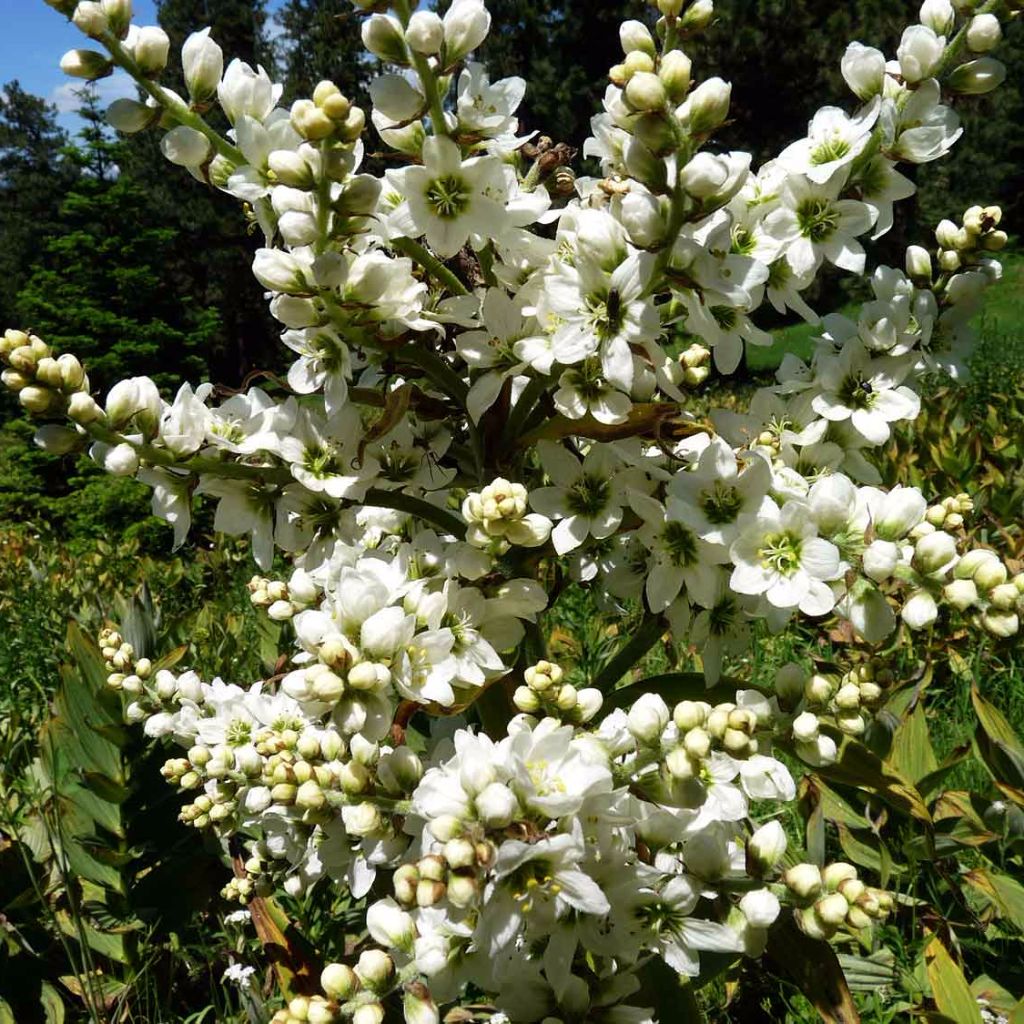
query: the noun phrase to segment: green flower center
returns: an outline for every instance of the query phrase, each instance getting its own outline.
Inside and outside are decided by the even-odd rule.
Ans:
[[[792,576],[800,567],[800,539],[788,533],[766,535],[758,552],[763,567],[777,572],[784,576]]]
[[[813,242],[822,242],[831,236],[838,227],[839,215],[835,210],[831,201],[827,199],[814,197],[803,200],[798,206],[796,212],[799,229],[802,236],[809,239]]]
[[[697,536],[681,522],[669,521],[664,526],[661,537],[661,542],[673,565],[680,568],[685,568],[697,562]]]
[[[623,321],[621,300],[618,292],[613,289],[606,296],[595,294],[586,297],[586,321],[592,333],[602,341],[612,338],[619,332]]]
[[[721,329],[728,332],[734,330],[737,324],[738,318],[738,313],[734,308],[721,305],[709,306],[708,312]]]
[[[566,505],[572,514],[592,518],[604,510],[608,503],[611,491],[610,481],[606,478],[590,473],[585,473],[567,490]]]
[[[756,247],[756,240],[752,232],[745,228],[739,227],[735,227],[732,232],[731,245],[731,251],[733,254],[748,255],[752,254]]]
[[[813,165],[823,165],[840,159],[849,154],[851,147],[847,141],[838,136],[834,136],[820,143],[811,151],[810,160]]]
[[[855,373],[847,376],[843,381],[838,391],[838,395],[845,406],[852,409],[866,409],[872,406],[874,398],[874,392],[872,384],[859,373]]]
[[[230,746],[241,746],[246,744],[250,741],[252,734],[252,724],[247,721],[239,719],[233,719],[226,728],[225,733],[225,743]]]
[[[455,219],[464,213],[469,205],[470,195],[464,179],[454,175],[432,180],[427,188],[425,196],[428,204],[436,216],[443,219]]]
[[[702,491],[699,500],[699,506],[709,523],[713,525],[720,525],[734,522],[742,509],[743,502],[742,495],[735,487],[716,480],[711,488]]]

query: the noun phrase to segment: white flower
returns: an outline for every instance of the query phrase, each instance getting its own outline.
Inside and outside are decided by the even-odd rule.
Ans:
[[[676,473],[667,489],[667,505],[670,515],[692,527],[702,539],[717,544],[730,544],[737,534],[741,517],[756,514],[769,487],[771,475],[768,463],[760,457],[753,457],[741,466],[733,450],[723,439],[715,437],[704,450],[694,468]]]
[[[821,390],[812,400],[812,406],[818,414],[833,422],[849,420],[855,430],[872,444],[883,444],[891,436],[889,423],[916,418],[920,408],[920,396],[900,383],[911,371],[909,360],[892,357],[873,358],[859,341],[853,340],[845,344],[838,355],[827,355],[818,360],[816,381]]]
[[[780,509],[772,500],[766,499],[756,517],[741,533],[729,551],[735,566],[729,583],[740,594],[763,594],[771,605],[780,609],[798,608],[807,615],[822,615],[832,610],[836,601],[827,583],[840,576],[840,554],[833,544],[817,536],[817,529],[807,504],[791,499]]]
[[[235,125],[244,114],[261,122],[266,120],[282,94],[283,86],[272,83],[266,71],[260,66],[255,70],[248,64],[236,58],[229,65],[217,89],[219,102],[230,122]]]
[[[552,541],[557,553],[562,555],[580,546],[590,535],[600,540],[609,536],[621,525],[623,514],[625,471],[610,447],[598,444],[592,445],[582,462],[558,444],[542,440],[538,445],[542,465],[552,484],[530,492],[530,504],[542,514],[561,520],[552,531]]]
[[[598,360],[590,357],[577,366],[565,370],[559,377],[559,387],[553,396],[555,407],[563,415],[571,419],[579,419],[589,414],[600,423],[613,424],[625,422],[632,407],[629,396],[603,380]]]
[[[447,136],[431,136],[423,145],[424,166],[388,172],[389,180],[407,200],[409,212],[416,233],[425,235],[429,244],[442,257],[454,256],[473,234],[485,238],[500,233],[505,217],[506,186],[500,161],[490,156],[476,157],[463,161],[459,147]]]
[[[485,66],[479,63],[469,62],[459,76],[456,109],[460,126],[470,132],[492,138],[496,138],[513,132],[515,128],[515,113],[525,96],[526,84],[522,78],[512,77],[503,79],[491,84]]]
[[[825,184],[837,170],[853,162],[863,151],[871,137],[871,130],[878,117],[881,100],[876,98],[851,119],[840,107],[823,107],[817,111],[809,125],[807,138],[791,144],[778,157],[779,164],[792,174],[803,174],[814,183]]]
[[[764,224],[765,230],[785,246],[786,256],[796,274],[801,275],[817,269],[823,258],[852,273],[862,273],[865,265],[865,252],[855,237],[868,231],[876,220],[877,212],[862,201],[838,198],[844,182],[845,172],[840,171],[826,183],[817,184],[798,175],[788,179],[783,194],[783,206],[767,215]]]
[[[690,525],[676,517],[671,506],[667,511],[660,502],[638,491],[630,491],[629,496],[630,505],[643,521],[639,536],[642,542],[652,553],[645,586],[645,594],[652,612],[662,612],[677,598],[685,584],[687,598],[708,609],[715,603],[717,576],[715,566],[728,561],[726,548],[701,539]]]

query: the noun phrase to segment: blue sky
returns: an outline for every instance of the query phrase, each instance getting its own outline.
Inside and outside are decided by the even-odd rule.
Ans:
[[[77,105],[72,90],[82,84],[72,82],[60,72],[59,61],[64,52],[78,46],[88,46],[88,41],[60,14],[40,0],[0,0],[0,84],[17,78],[23,88],[48,99],[67,115],[61,119],[65,126],[74,128],[75,119],[71,113]],[[135,95],[131,82],[123,75],[115,75],[98,83],[101,96],[107,102],[119,96]],[[136,19],[141,23],[155,23],[155,3],[151,0],[135,0]]]
[[[23,88],[54,103],[62,113],[61,123],[73,132],[79,123],[73,112],[78,107],[73,91],[81,85],[63,75],[59,67],[60,58],[68,49],[90,45],[88,41],[61,15],[41,0],[0,0],[0,85],[13,79],[18,79]],[[121,96],[136,97],[136,92],[130,78],[119,72],[97,83],[101,99],[105,104]],[[156,24],[156,0],[134,0],[135,21],[139,24]],[[273,1],[267,6],[272,10],[279,5]]]

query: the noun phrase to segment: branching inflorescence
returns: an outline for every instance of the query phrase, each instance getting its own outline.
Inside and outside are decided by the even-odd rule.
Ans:
[[[217,530],[251,537],[255,561],[270,574],[277,549],[294,563],[289,578],[253,577],[252,602],[293,627],[297,647],[284,677],[246,687],[155,668],[111,630],[100,637],[113,685],[126,695],[128,719],[182,746],[163,772],[188,798],[181,818],[244,849],[244,870],[225,890],[234,898],[336,885],[364,898],[371,944],[352,965],[330,963],[319,996],[298,996],[274,1020],[381,1022],[385,1000],[400,992],[408,1022],[428,1022],[467,992],[490,1006],[491,1020],[650,1020],[637,972],[655,955],[684,977],[700,976],[703,953],[760,956],[769,927],[786,912],[814,939],[866,928],[893,908],[889,895],[866,887],[849,864],[794,864],[780,823],[750,818],[795,799],[795,781],[774,750],[824,766],[864,727],[884,694],[887,670],[869,657],[834,678],[786,665],[772,694],[723,681],[723,661],[747,648],[755,619],[778,631],[796,618],[823,632],[841,618],[869,649],[904,629],[970,625],[1002,639],[1018,633],[1024,586],[995,553],[965,543],[966,495],[930,501],[913,487],[883,488],[871,454],[920,409],[919,384],[928,373],[961,376],[982,291],[999,277],[1000,210],[976,207],[938,226],[934,250],[911,246],[904,269],[878,266],[859,316],[817,316],[804,296],[824,264],[865,274],[864,240],[882,236],[915,186],[898,168],[944,157],[962,133],[947,95],[995,89],[1005,70],[990,56],[1009,6],[927,0],[893,58],[853,42],[841,62],[854,102],[818,111],[803,137],[756,171],[748,153],[715,151],[714,137],[729,116],[730,85],[698,76],[684,47],[712,21],[710,1],[657,0],[658,25],[622,24],[622,54],[582,152],[600,165],[600,177],[574,177],[566,148],[516,133],[523,80],[492,81],[472,56],[491,28],[483,0],[454,0],[444,17],[404,0],[361,1],[365,47],[392,69],[373,80],[371,121],[396,169],[362,172],[366,115],[328,81],[286,111],[267,72],[224,57],[207,29],[188,38],[182,53],[187,99],[159,84],[169,45],[161,29],[132,26],[129,0],[52,1],[103,49],[72,51],[62,62],[67,73],[92,80],[120,66],[138,81],[145,100],[117,100],[108,117],[119,131],[160,130],[167,159],[238,200],[265,241],[253,264],[293,358],[285,389],[251,388],[219,402],[210,384],[184,385],[170,402],[144,377],[119,382],[100,404],[78,359],[16,329],[0,340],[4,382],[43,424],[37,441],[50,452],[86,448],[98,464],[151,485],[154,511],[185,541],[195,494],[215,498]],[[651,691],[626,704],[608,694],[629,667],[578,691],[545,655],[537,619],[570,580],[591,587],[609,610],[640,601],[648,619],[627,651],[636,662],[663,632],[700,653],[709,691],[671,706]],[[770,343],[756,316],[765,303],[820,325],[813,359],[788,358],[746,410],[694,415],[689,395],[713,373],[732,374],[748,346]],[[217,103],[232,128],[223,138],[203,117]],[[431,716],[411,747],[406,729],[416,711]]]

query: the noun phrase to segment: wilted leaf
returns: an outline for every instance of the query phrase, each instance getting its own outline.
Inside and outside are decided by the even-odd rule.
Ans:
[[[63,1024],[65,1017],[65,1008],[62,1000],[56,989],[48,981],[43,981],[41,989],[41,1001],[44,1011],[46,1024]]]

